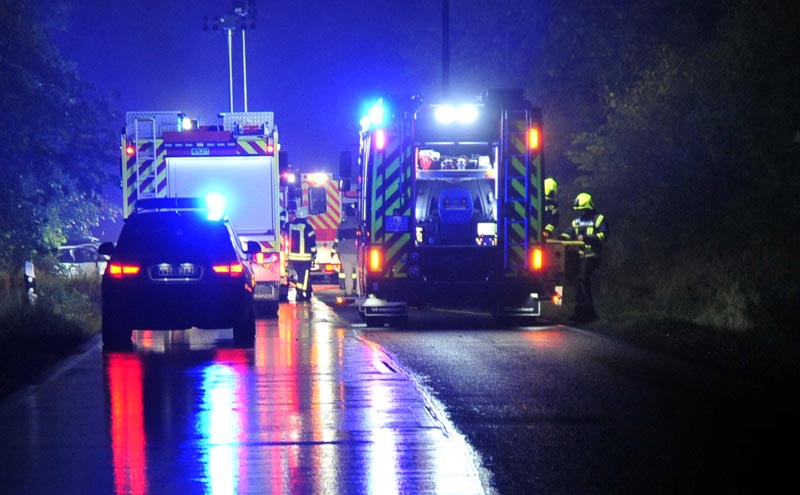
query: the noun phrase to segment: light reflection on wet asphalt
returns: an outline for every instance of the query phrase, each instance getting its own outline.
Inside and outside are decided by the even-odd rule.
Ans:
[[[255,349],[232,348],[229,331],[135,332],[136,347],[132,353],[104,353],[97,345],[44,382],[0,404],[0,457],[2,493],[33,494],[109,493],[118,495],[173,494],[390,494],[397,493],[468,494],[492,493],[490,478],[472,450],[425,393],[378,348],[357,340],[328,307],[316,300],[311,304],[282,304],[278,319],[258,320]]]

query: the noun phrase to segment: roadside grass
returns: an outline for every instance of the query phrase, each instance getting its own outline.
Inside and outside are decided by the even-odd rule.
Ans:
[[[22,273],[0,272],[0,398],[23,386],[38,383],[47,369],[59,360],[78,351],[80,346],[100,330],[100,277],[67,278],[58,273],[56,266],[44,260],[36,265],[36,301],[32,304],[27,300]]]
[[[764,295],[753,288],[746,275],[722,262],[707,262],[685,259],[671,269],[659,267],[636,271],[621,271],[612,266],[609,270],[600,269],[596,275],[597,287],[596,300],[601,319],[589,326],[593,330],[660,351],[711,364],[720,369],[770,381],[800,381],[800,343],[797,338],[795,323],[779,316],[762,317]]]

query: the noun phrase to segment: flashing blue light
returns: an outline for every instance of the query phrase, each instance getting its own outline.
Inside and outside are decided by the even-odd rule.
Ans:
[[[208,210],[208,220],[219,220],[222,218],[226,205],[226,200],[220,193],[210,193],[205,197],[206,207]]]
[[[383,123],[384,115],[384,111],[383,100],[382,98],[378,100],[378,102],[369,110],[368,114],[370,121],[371,125],[375,126],[379,126]]]
[[[367,112],[367,114],[360,119],[360,124],[363,132],[371,128],[378,127],[382,125],[384,121],[386,113],[386,109],[382,98],[371,106]]]

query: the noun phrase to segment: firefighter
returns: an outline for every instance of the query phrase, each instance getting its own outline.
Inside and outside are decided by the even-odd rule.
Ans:
[[[314,228],[307,222],[308,212],[308,207],[302,206],[297,208],[294,219],[289,222],[288,229],[290,250],[288,256],[289,263],[297,275],[296,289],[297,293],[296,301],[310,301],[313,290],[310,277],[311,264],[316,257],[316,238]]]
[[[543,236],[544,240],[553,237],[554,233],[559,221],[558,200],[557,182],[552,178],[549,177],[544,180],[544,202],[543,221],[544,225]]]
[[[280,229],[281,233],[289,232],[288,231],[288,213],[286,209],[282,209],[280,212],[279,217]]]
[[[578,249],[579,262],[577,276],[577,286],[575,310],[569,320],[577,322],[588,322],[594,320],[598,317],[594,307],[591,285],[591,277],[594,271],[600,266],[601,260],[602,246],[607,237],[607,224],[603,215],[596,210],[590,194],[583,192],[575,197],[573,208],[577,215],[572,221],[569,229],[561,234],[561,239],[582,241],[583,245]]]
[[[356,214],[355,204],[349,204],[345,212],[345,215],[337,230],[337,236],[333,248],[339,258],[341,265],[339,277],[345,291],[345,296],[349,297],[357,294],[354,288],[357,275],[357,232],[358,224]]]

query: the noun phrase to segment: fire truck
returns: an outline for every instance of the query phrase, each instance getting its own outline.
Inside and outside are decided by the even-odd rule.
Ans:
[[[308,208],[308,222],[314,229],[316,238],[317,252],[315,261],[312,265],[311,276],[317,280],[326,279],[337,283],[340,264],[333,251],[333,244],[336,238],[337,230],[342,218],[342,200],[339,185],[339,180],[332,173],[324,172],[314,172],[300,174],[300,182],[302,205]]]
[[[345,206],[349,202],[355,203],[356,199],[341,189],[343,181],[335,174],[328,172],[314,172],[302,173],[296,170],[292,171],[286,170],[284,180],[286,191],[282,195],[282,199],[282,206],[290,212],[300,205],[308,208],[308,223],[314,228],[317,247],[317,254],[316,259],[312,266],[311,276],[317,280],[326,280],[333,283],[338,283],[338,273],[340,269],[340,263],[333,250],[333,245],[336,238],[338,227],[342,220]],[[293,181],[286,180],[289,174],[293,174]]]
[[[543,183],[544,176],[541,143],[542,122],[540,110],[523,98],[522,90],[497,90],[466,102],[445,101],[424,104],[419,97],[380,99],[371,106],[361,121],[359,163],[362,183],[360,195],[359,290],[366,298],[358,301],[360,314],[366,322],[394,322],[406,319],[408,306],[464,307],[489,311],[497,318],[531,321],[541,314],[541,301],[553,297],[562,264],[563,246],[546,244],[542,237]]]
[[[202,126],[179,111],[159,111],[154,112],[127,112],[122,137],[123,211],[125,219],[132,213],[138,200],[148,198],[181,197],[214,197],[224,203],[225,213],[237,229],[243,241],[257,241],[261,247],[261,252],[251,253],[257,281],[254,300],[260,313],[277,314],[281,276],[279,216],[278,135],[273,112],[233,112],[220,114],[221,124]]]

